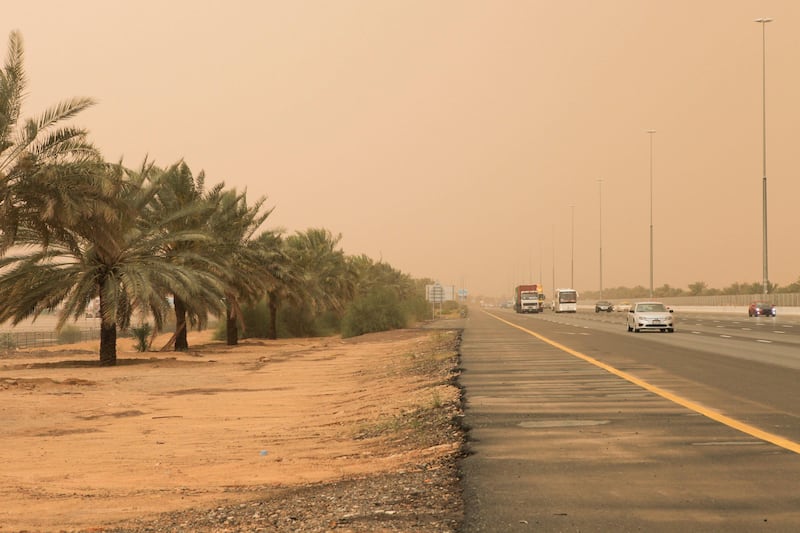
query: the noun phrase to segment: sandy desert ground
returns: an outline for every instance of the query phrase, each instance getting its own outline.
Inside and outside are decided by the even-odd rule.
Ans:
[[[117,367],[97,366],[97,342],[0,354],[0,531],[103,531],[109,525],[161,513],[268,497],[270,492],[301,485],[413,469],[415,464],[459,454],[459,440],[433,443],[413,438],[414,426],[401,423],[407,414],[459,405],[459,391],[441,370],[443,360],[455,361],[454,332],[409,329],[342,340],[338,337],[275,341],[247,340],[234,347],[211,339],[210,331],[190,333],[190,352],[135,352],[133,339],[119,339]]]

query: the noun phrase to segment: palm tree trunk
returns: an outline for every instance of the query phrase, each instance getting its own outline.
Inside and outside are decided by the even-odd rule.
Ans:
[[[116,324],[106,324],[105,320],[101,320],[100,345],[100,362],[101,366],[116,366],[116,336],[117,338]]]
[[[238,326],[236,317],[230,304],[228,304],[226,311],[226,342],[228,346],[233,346],[238,344]]]
[[[226,320],[226,341],[228,346],[233,346],[238,344],[238,329],[237,322],[235,318],[228,317]]]
[[[188,351],[189,348],[187,335],[186,312],[185,305],[179,297],[174,296],[174,303],[176,322],[176,328],[175,332],[176,336],[175,341],[175,351]]]
[[[107,320],[107,305],[104,293],[104,284],[102,281],[98,283],[99,306],[99,310],[101,318],[100,345],[100,366],[116,366],[116,343],[117,331],[115,318],[111,321]]]
[[[268,293],[269,322],[267,336],[269,339],[276,340],[277,338],[277,313],[278,305],[277,301],[278,299],[276,294],[272,293]]]
[[[105,307],[104,300],[101,292],[100,305],[101,324],[100,339],[100,366],[116,366],[116,322],[109,323],[105,317]]]

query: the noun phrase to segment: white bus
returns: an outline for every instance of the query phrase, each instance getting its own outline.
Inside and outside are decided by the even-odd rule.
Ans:
[[[577,311],[577,303],[578,295],[576,290],[572,289],[556,289],[554,297],[553,308],[556,313],[565,312],[571,312],[573,313]]]

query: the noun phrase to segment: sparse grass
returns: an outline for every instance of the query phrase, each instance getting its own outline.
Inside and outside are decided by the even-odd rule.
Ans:
[[[422,343],[412,352],[406,352],[401,355],[403,363],[400,371],[427,377],[415,403],[400,412],[365,421],[354,432],[354,439],[384,438],[393,443],[410,447],[430,447],[459,440],[462,430],[458,416],[461,411],[460,398],[451,399],[445,388],[453,386],[457,374],[459,333],[451,331],[442,331],[432,335],[427,342]]]
[[[435,384],[442,384],[451,383],[454,374],[457,370],[458,358],[457,347],[460,341],[458,333],[453,331],[441,331],[432,336],[429,343],[424,344],[414,353],[406,354],[405,357],[410,360],[410,371],[419,375],[439,375],[442,379]]]
[[[440,409],[443,405],[443,403],[440,395],[439,392],[435,390],[432,395],[432,399],[431,408],[436,409]]]

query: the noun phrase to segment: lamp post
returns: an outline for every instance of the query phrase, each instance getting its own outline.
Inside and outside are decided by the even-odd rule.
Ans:
[[[654,248],[653,225],[653,135],[657,132],[654,130],[647,130],[650,139],[650,169],[649,173],[650,193],[650,222],[649,227],[650,255],[649,260],[650,264],[649,287],[649,295],[652,300],[654,293],[653,271],[654,261]]]
[[[575,288],[574,281],[574,210],[575,206],[570,204],[571,212],[571,275],[570,288]]]
[[[599,294],[601,300],[603,296],[603,275],[602,230],[602,179],[597,179],[599,187],[599,287],[600,285]]]
[[[554,298],[555,298],[556,283],[555,282],[555,263],[556,259],[555,248],[555,224],[551,225],[552,231],[552,287]]]
[[[762,240],[763,246],[762,250],[763,276],[762,285],[763,295],[766,296],[768,292],[768,251],[767,228],[767,182],[766,159],[766,76],[765,30],[766,23],[772,22],[772,19],[763,17],[754,21],[762,25],[762,162],[763,166],[762,191]]]
[[[540,285],[543,284],[543,247],[541,239],[540,241],[539,262],[539,275],[538,279]]]

